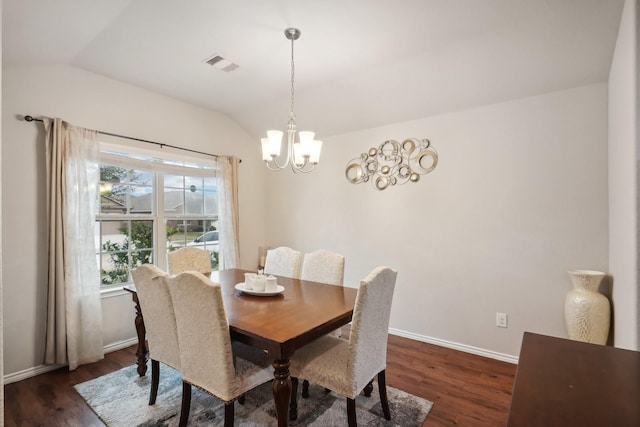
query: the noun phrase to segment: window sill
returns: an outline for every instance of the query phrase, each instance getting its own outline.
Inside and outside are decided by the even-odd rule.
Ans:
[[[130,292],[124,290],[123,287],[129,284],[126,283],[120,286],[115,286],[104,289],[101,289],[100,293],[101,295],[101,299],[116,297],[124,295],[130,295]]]

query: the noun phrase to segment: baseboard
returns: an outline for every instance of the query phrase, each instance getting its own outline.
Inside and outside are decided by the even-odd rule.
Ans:
[[[133,345],[137,345],[138,341],[137,337],[134,337],[129,339],[114,343],[108,345],[104,347],[104,354],[119,350],[129,347]]]
[[[496,352],[480,348],[440,339],[421,335],[396,329],[392,328],[389,328],[389,333],[395,335],[423,342],[443,347],[461,351],[477,355],[502,361],[514,364],[518,364],[518,357],[511,355]]]
[[[395,335],[439,346],[469,353],[502,361],[514,364],[518,364],[518,358],[514,356],[449,341],[417,334],[393,328],[389,328],[389,333]],[[3,383],[7,384],[19,381],[58,369],[67,365],[42,365],[3,376]],[[132,346],[138,343],[137,337],[110,344],[104,347],[105,354]]]
[[[3,376],[3,384],[7,384],[20,381],[26,379],[58,369],[67,366],[66,364],[59,364],[57,365],[42,365],[20,371]],[[133,345],[137,345],[138,341],[136,337],[130,339],[110,344],[104,347],[104,354],[122,349]],[[136,361],[132,361],[133,364]]]
[[[58,369],[68,365],[59,364],[61,365],[42,365],[20,371],[3,376],[3,384],[5,385],[11,383],[20,381],[26,379]]]

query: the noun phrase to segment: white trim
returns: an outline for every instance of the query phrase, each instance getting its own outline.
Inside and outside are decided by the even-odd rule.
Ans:
[[[16,382],[59,369],[69,365],[63,364],[59,364],[57,365],[42,365],[9,374],[3,377],[3,382],[5,385],[11,383]],[[135,337],[130,339],[110,344],[104,347],[104,354],[108,353],[129,347],[133,345],[137,345],[138,341]],[[132,360],[132,365],[136,363],[136,360]]]
[[[461,351],[477,355],[502,361],[514,364],[518,364],[518,358],[517,356],[500,353],[480,348],[426,336],[425,336],[392,328],[389,328],[389,333],[395,335],[423,342],[443,347]]]
[[[518,357],[488,350],[431,337],[421,335],[392,328],[388,328],[390,334],[415,340],[439,346],[469,353],[502,361],[514,364],[518,364]],[[64,367],[65,365],[42,365],[37,367],[31,368],[4,376],[4,384],[20,381],[29,378]],[[110,344],[104,347],[105,354],[132,346],[137,345],[138,341],[136,337],[130,339]],[[121,290],[124,294],[128,291]],[[131,362],[134,364],[135,360]]]
[[[123,349],[138,344],[137,336],[129,339],[109,344],[104,347],[104,354],[108,353]],[[134,363],[137,361],[133,360],[132,362]],[[129,293],[126,290],[125,292]]]
[[[68,365],[41,365],[36,367],[31,368],[21,371],[6,375],[2,378],[5,385],[11,383],[20,381],[26,379],[58,369]]]
[[[207,176],[215,176],[215,173],[218,168],[217,157],[213,157],[191,152],[187,153],[172,151],[167,152],[164,148],[158,149],[153,149],[147,146],[138,146],[130,141],[113,141],[109,142],[102,139],[100,142],[100,162],[111,163],[115,161],[115,165],[123,164],[144,170],[156,170],[170,172],[174,172],[181,175],[201,174]],[[129,154],[131,157],[125,157],[112,153],[118,153]],[[190,173],[183,173],[185,169]],[[164,161],[169,161],[169,163],[164,163]]]
[[[130,294],[129,292],[123,289],[124,286],[133,284],[133,281],[128,283],[120,284],[110,287],[101,289],[101,299],[103,299],[120,296]]]

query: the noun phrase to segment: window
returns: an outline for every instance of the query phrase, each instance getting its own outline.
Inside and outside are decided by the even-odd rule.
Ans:
[[[165,269],[167,253],[185,246],[194,246],[211,251],[212,269],[217,269],[219,250],[217,185],[214,166],[190,161],[155,157],[157,153],[125,152],[106,146],[101,153],[98,211],[96,215],[95,237],[97,258],[103,287],[120,286],[131,281],[130,271],[141,264],[152,263]]]
[[[219,252],[217,227],[218,221],[218,205],[216,179],[209,177],[194,177],[170,175],[163,175],[164,217],[166,221],[167,250],[171,251],[186,246],[192,246],[211,251],[211,269],[217,269]]]

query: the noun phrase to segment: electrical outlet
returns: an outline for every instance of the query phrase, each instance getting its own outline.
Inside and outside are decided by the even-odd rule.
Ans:
[[[507,314],[503,313],[496,313],[496,326],[498,327],[507,328]]]

